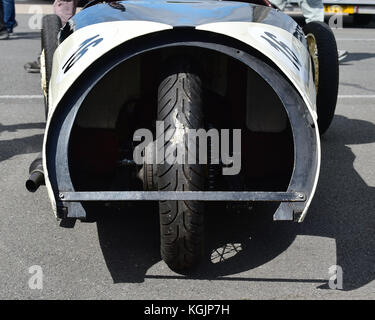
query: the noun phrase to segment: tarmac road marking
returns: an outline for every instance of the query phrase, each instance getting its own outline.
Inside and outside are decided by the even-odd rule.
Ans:
[[[338,95],[338,98],[344,98],[342,99],[349,98],[347,99],[364,98],[368,98],[372,99],[375,98],[375,95]]]
[[[375,38],[336,38],[336,41],[375,41]]]
[[[43,97],[43,95],[0,95],[0,99],[42,99]]]

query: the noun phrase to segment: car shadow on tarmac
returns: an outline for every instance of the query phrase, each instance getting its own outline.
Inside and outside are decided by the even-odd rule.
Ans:
[[[352,290],[362,287],[375,279],[375,239],[374,235],[375,227],[375,187],[369,186],[361,175],[353,168],[356,157],[350,146],[356,145],[375,143],[375,125],[367,121],[347,118],[343,116],[336,116],[332,128],[322,140],[322,165],[319,186],[308,217],[301,227],[300,234],[306,234],[316,236],[333,238],[336,242],[337,265],[341,266],[343,273],[343,290]]]
[[[239,277],[226,277],[258,267],[272,260],[286,250],[293,242],[297,235],[304,235],[333,238],[336,242],[337,265],[342,267],[344,274],[343,290],[352,290],[362,287],[375,279],[375,239],[374,235],[375,225],[375,188],[368,186],[352,165],[356,157],[348,145],[375,143],[375,125],[367,121],[352,119],[341,116],[336,116],[332,127],[322,139],[322,166],[318,189],[306,219],[302,224],[287,222],[272,222],[272,215],[275,208],[269,205],[256,205],[251,213],[227,214],[223,212],[212,212],[207,215],[206,253],[200,266],[189,275],[146,275],[148,269],[160,261],[159,246],[159,227],[157,206],[144,207],[138,206],[118,214],[112,213],[96,222],[101,247],[107,265],[115,283],[124,282],[143,282],[145,278],[174,279],[209,279],[233,281],[297,282],[316,283],[320,289],[328,288],[328,265],[323,267],[327,269],[327,279],[266,279]],[[165,273],[169,273],[165,264]]]
[[[9,39],[10,40],[15,40],[40,39],[41,35],[40,32],[16,32],[10,36]]]
[[[16,138],[8,140],[0,140],[0,162],[8,159],[14,156],[22,154],[35,153],[40,151],[42,147],[43,134],[38,134],[34,135],[21,138]],[[4,125],[0,123],[0,134],[5,131],[10,132],[14,132],[18,130],[27,129],[42,129],[45,127],[45,123],[30,123],[10,125]]]
[[[339,63],[342,65],[351,65],[350,61],[351,62],[358,61],[369,59],[371,59],[375,57],[375,53],[352,52],[349,52],[347,57],[342,60],[343,61]]]

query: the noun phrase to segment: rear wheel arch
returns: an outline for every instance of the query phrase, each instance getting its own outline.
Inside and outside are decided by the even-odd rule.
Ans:
[[[58,198],[59,190],[70,191],[75,191],[69,173],[68,152],[70,133],[80,106],[85,97],[101,78],[117,65],[140,53],[167,47],[180,46],[194,46],[220,52],[240,61],[256,72],[272,86],[282,101],[292,125],[294,143],[296,147],[295,158],[295,167],[289,188],[290,190],[306,192],[307,199],[311,198],[315,189],[314,185],[319,171],[320,159],[320,146],[319,139],[316,135],[316,129],[309,110],[292,84],[287,81],[283,75],[263,61],[237,48],[222,44],[199,41],[192,41],[179,43],[169,39],[155,43],[147,42],[148,47],[144,50],[145,42],[141,42],[139,47],[127,47],[127,51],[117,52],[112,52],[112,59],[102,59],[92,66],[82,74],[80,80],[73,85],[60,103],[62,108],[58,105],[50,120],[50,125],[47,132],[45,153],[52,188],[56,201],[60,205],[68,204],[71,208],[67,211],[71,212],[70,216],[77,217],[85,217],[84,209],[80,203],[66,203]],[[294,220],[294,211],[301,213],[306,208],[294,202],[293,204],[281,204],[275,215],[275,220]],[[291,99],[289,92],[296,99]]]

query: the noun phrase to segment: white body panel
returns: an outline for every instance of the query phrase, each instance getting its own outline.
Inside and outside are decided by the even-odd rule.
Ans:
[[[321,150],[318,126],[317,122],[316,103],[316,93],[311,70],[311,63],[310,56],[305,46],[290,33],[282,29],[273,26],[256,23],[238,22],[226,22],[222,23],[213,23],[199,26],[197,29],[219,33],[235,38],[249,45],[258,50],[273,61],[288,77],[294,85],[304,100],[314,121],[317,139],[318,161],[318,167],[314,183],[313,189],[303,212],[300,217],[298,222],[302,222],[306,215],[317,187],[320,169],[321,159]],[[287,59],[283,53],[271,46],[261,37],[265,31],[269,31],[277,36],[278,40],[281,40],[296,52],[301,61],[302,68],[296,69],[289,59]]]
[[[148,21],[119,21],[117,22],[110,22],[97,24],[86,27],[79,30],[65,40],[57,49],[54,54],[54,60],[52,73],[49,88],[49,110],[46,127],[46,133],[48,133],[51,118],[59,101],[60,101],[66,92],[74,82],[82,73],[86,69],[95,61],[110,50],[127,41],[136,37],[150,33],[170,29],[173,27],[167,25]],[[95,48],[95,50],[88,50],[84,57],[78,60],[68,72],[64,74],[62,67],[72,55],[80,46],[82,42],[99,34],[103,40]],[[46,186],[55,216],[56,214],[56,203],[50,182],[48,176],[46,161],[45,147],[48,134],[45,134],[43,145],[43,166]]]
[[[273,26],[250,22],[225,22],[221,23],[213,23],[199,26],[195,29],[209,31],[226,35],[237,39],[247,44],[256,49],[269,58],[280,68],[295,86],[307,105],[310,109],[311,113],[315,119],[317,118],[315,105],[316,101],[316,94],[314,84],[312,77],[310,56],[304,45],[290,33],[282,29]],[[281,41],[287,45],[296,55],[299,59],[301,63],[299,71],[295,66],[281,51],[274,48],[263,37],[266,31],[276,35],[277,41]]]
[[[57,49],[54,55],[53,69],[50,82],[50,88],[49,105],[50,107],[49,116],[53,113],[54,109],[65,93],[82,72],[104,54],[121,44],[131,39],[147,34],[164,30],[173,29],[169,25],[146,21],[116,21],[96,24],[80,29],[71,36],[66,39]],[[95,37],[97,34],[103,40],[95,46],[95,48],[89,49],[82,59],[78,60],[69,71],[64,74],[62,67],[85,40]]]

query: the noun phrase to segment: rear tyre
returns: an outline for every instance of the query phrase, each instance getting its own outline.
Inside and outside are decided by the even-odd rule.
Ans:
[[[324,134],[329,127],[333,119],[337,101],[339,77],[339,68],[337,47],[335,38],[333,33],[329,26],[322,22],[318,22],[314,21],[307,24],[302,28],[306,36],[309,47],[310,55],[311,55],[314,69],[314,79],[317,91],[317,98],[316,102],[318,118],[319,133]]]
[[[177,57],[166,63],[167,69],[164,73],[158,89],[158,120],[164,122],[166,144],[164,148],[164,164],[157,165],[157,183],[159,191],[196,191],[203,190],[205,183],[205,166],[196,164],[179,164],[175,161],[167,161],[173,153],[172,149],[181,147],[185,149],[187,143],[179,138],[190,129],[196,129],[203,128],[202,95],[202,86],[200,77],[195,65],[189,58]],[[190,269],[197,264],[203,253],[204,209],[204,203],[196,201],[160,201],[159,205],[161,240],[161,254],[162,258],[172,270],[179,271]]]
[[[41,67],[42,87],[44,95],[45,113],[46,119],[48,115],[48,107],[49,83],[51,76],[52,71],[53,55],[58,45],[58,34],[62,26],[61,20],[57,15],[51,14],[43,17],[42,22],[41,40],[42,39]]]

